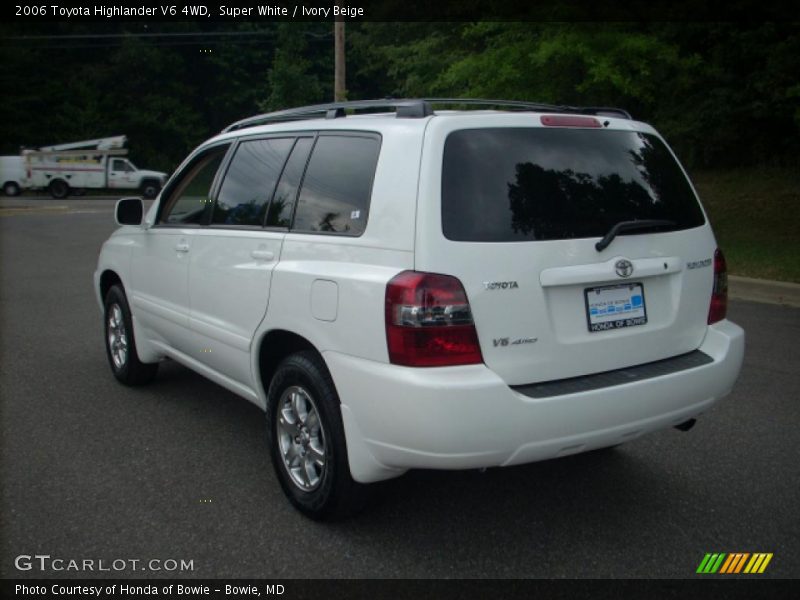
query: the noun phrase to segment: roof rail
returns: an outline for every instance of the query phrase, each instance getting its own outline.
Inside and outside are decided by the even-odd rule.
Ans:
[[[331,119],[345,117],[347,110],[358,111],[381,109],[394,109],[398,118],[422,118],[433,114],[431,107],[422,99],[394,99],[388,98],[379,100],[362,100],[312,105],[267,113],[251,117],[235,122],[224,129],[223,133],[262,124],[319,118]]]
[[[433,115],[433,105],[461,105],[494,107],[528,111],[588,114],[600,116],[612,116],[632,119],[631,115],[623,109],[608,107],[577,107],[509,100],[454,98],[438,98],[400,99],[386,98],[377,100],[366,100],[339,102],[313,105],[261,114],[235,122],[224,129],[223,133],[264,124],[321,118],[332,119],[345,117],[348,111],[354,112],[379,109],[394,109],[397,118],[422,118]]]

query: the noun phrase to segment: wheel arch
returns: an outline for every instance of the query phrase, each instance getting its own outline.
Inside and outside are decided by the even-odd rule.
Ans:
[[[310,351],[316,353],[325,365],[323,355],[316,346],[305,337],[291,331],[282,329],[274,329],[264,333],[259,340],[256,352],[256,376],[260,394],[264,404],[262,408],[266,407],[266,398],[271,380],[278,366],[283,359],[294,353],[302,351]]]
[[[101,300],[104,302],[109,290],[110,290],[113,285],[118,284],[122,287],[123,291],[125,291],[125,287],[120,276],[113,269],[107,269],[102,272],[99,281],[99,289]]]
[[[151,343],[147,335],[147,331],[143,329],[134,312],[131,299],[122,278],[116,269],[111,266],[104,268],[97,279],[97,290],[100,306],[102,311],[105,304],[106,297],[110,289],[115,285],[119,285],[128,302],[131,313],[133,332],[136,339],[136,349],[139,360],[148,363],[153,363],[162,360],[163,354],[155,347]]]

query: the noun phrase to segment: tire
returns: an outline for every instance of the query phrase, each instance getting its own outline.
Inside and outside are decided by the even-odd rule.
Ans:
[[[123,289],[118,285],[113,285],[105,297],[104,328],[106,353],[113,373],[117,380],[126,385],[131,386],[143,385],[152,381],[158,371],[158,363],[149,364],[141,362],[138,358],[134,336],[130,309]]]
[[[309,350],[289,355],[278,367],[269,386],[266,417],[269,448],[274,469],[284,492],[292,504],[305,515],[316,520],[330,520],[351,516],[363,509],[368,498],[367,486],[354,481],[350,473],[339,399],[329,372],[318,354]]]
[[[157,182],[150,180],[145,180],[141,185],[140,189],[142,194],[144,198],[149,199],[155,198],[158,194],[160,190],[160,186]]]
[[[4,195],[9,196],[16,196],[20,194],[21,190],[20,186],[14,181],[8,181],[3,186],[3,191]]]
[[[57,199],[61,199],[65,198],[69,195],[70,189],[68,184],[64,180],[60,179],[56,179],[50,182],[49,189],[50,193],[53,198]]]

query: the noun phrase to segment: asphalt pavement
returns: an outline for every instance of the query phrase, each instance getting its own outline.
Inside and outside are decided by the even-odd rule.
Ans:
[[[800,308],[732,300],[728,316],[747,330],[745,366],[733,393],[702,418],[691,432],[661,431],[611,450],[512,468],[457,472],[416,471],[379,486],[380,500],[359,518],[334,524],[313,523],[296,512],[284,498],[268,460],[262,412],[254,406],[175,363],[164,363],[154,384],[133,390],[119,385],[111,375],[103,348],[101,315],[93,293],[91,279],[100,245],[113,229],[113,200],[85,198],[0,204],[0,474],[2,483],[0,577],[73,577],[80,576],[328,578],[337,577],[471,578],[506,577],[692,577],[706,552],[769,552],[775,555],[762,577],[800,577],[800,460],[800,369],[798,363]],[[17,570],[17,556],[38,554],[68,560],[126,561],[124,570],[100,572]],[[150,560],[192,561],[192,571],[152,571],[143,566]]]

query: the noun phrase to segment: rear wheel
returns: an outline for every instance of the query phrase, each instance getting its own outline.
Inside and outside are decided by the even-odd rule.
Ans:
[[[330,519],[350,516],[363,508],[367,498],[367,486],[353,481],[350,472],[339,400],[332,380],[321,358],[315,352],[305,351],[291,355],[280,364],[269,387],[267,409],[267,434],[272,462],[282,488],[292,504],[304,514],[314,519]]]
[[[69,194],[70,189],[68,184],[64,180],[60,179],[55,179],[50,183],[49,188],[50,193],[53,198],[60,199],[66,198]]]
[[[158,364],[142,363],[138,358],[134,336],[131,315],[125,294],[120,285],[113,285],[107,293],[105,301],[105,345],[110,366],[115,377],[122,383],[130,386],[146,384],[154,378],[158,369]]]

